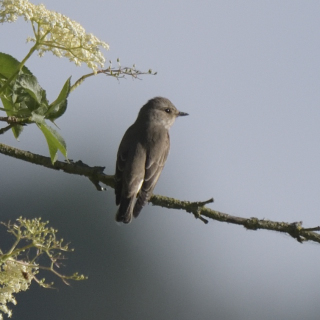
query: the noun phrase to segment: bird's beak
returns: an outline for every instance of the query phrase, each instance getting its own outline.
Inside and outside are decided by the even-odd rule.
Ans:
[[[178,116],[186,116],[190,114],[184,112],[180,112],[179,111]]]

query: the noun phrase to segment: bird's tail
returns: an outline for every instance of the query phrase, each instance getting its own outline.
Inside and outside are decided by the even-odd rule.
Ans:
[[[142,197],[138,197],[138,198],[135,204],[133,211],[133,215],[136,219],[137,218],[143,207],[146,203],[147,202],[146,200],[141,198]]]
[[[151,191],[147,192],[143,189],[145,188],[141,188],[140,193],[139,191],[138,197],[133,210],[133,215],[135,218],[138,217],[138,216],[142,209],[149,200],[151,198],[152,194],[152,187]]]
[[[133,210],[135,202],[135,197],[130,197],[132,198],[121,198],[119,208],[116,214],[115,220],[118,222],[122,222],[126,224],[130,223],[132,219],[133,214]]]

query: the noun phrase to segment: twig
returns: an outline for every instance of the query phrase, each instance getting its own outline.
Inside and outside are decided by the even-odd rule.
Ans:
[[[13,124],[9,124],[9,125],[5,127],[0,129],[0,134],[3,134],[9,130],[15,125]]]
[[[152,70],[147,71],[149,72],[144,72],[137,70],[133,67],[132,68],[119,66],[118,68],[112,68],[110,67],[106,69],[100,70],[99,70],[95,73],[91,73],[81,76],[71,87],[70,92],[71,92],[79,86],[86,79],[92,76],[94,76],[98,74],[105,74],[106,76],[110,76],[114,77],[118,79],[120,78],[124,78],[126,76],[130,76],[135,79],[139,79],[139,76],[148,74],[155,75],[158,73],[156,72],[152,72]]]
[[[205,205],[213,202],[213,198],[206,201],[191,202],[158,195],[153,195],[149,202],[154,205],[172,209],[180,209],[193,214],[197,218],[208,224],[208,220],[203,217],[219,221],[243,226],[249,230],[256,230],[261,229],[277,231],[288,234],[299,242],[312,241],[320,243],[320,235],[314,231],[320,231],[320,226],[312,228],[302,228],[302,222],[287,223],[255,218],[246,218],[234,216],[208,208]],[[80,161],[67,163],[58,161],[57,160],[53,166],[50,158],[35,154],[27,151],[23,151],[4,144],[0,144],[0,153],[25,161],[43,166],[51,169],[60,170],[70,174],[82,175],[88,177],[99,191],[104,189],[99,186],[100,182],[114,188],[114,175],[107,175],[103,173],[103,167],[91,167]]]

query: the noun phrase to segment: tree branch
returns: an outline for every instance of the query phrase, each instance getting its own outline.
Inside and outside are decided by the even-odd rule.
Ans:
[[[203,217],[205,217],[222,222],[241,225],[250,230],[256,230],[260,229],[271,230],[286,233],[301,243],[305,241],[312,241],[320,243],[320,235],[314,231],[320,231],[320,226],[309,228],[302,228],[302,222],[296,222],[290,223],[273,221],[255,218],[245,218],[234,216],[208,208],[205,205],[213,202],[213,198],[206,201],[196,202],[184,201],[168,197],[157,195],[153,195],[149,202],[156,206],[160,206],[172,209],[181,209],[193,214],[197,218],[206,223],[209,221]],[[99,191],[104,189],[99,184],[99,182],[114,188],[114,175],[107,175],[103,173],[104,167],[95,166],[91,167],[85,164],[81,161],[67,163],[67,162],[56,161],[53,166],[50,158],[17,149],[7,145],[0,143],[0,153],[12,157],[48,168],[57,170],[61,170],[67,173],[85,176],[92,182]]]
[[[95,186],[100,192],[103,188],[96,183],[101,182],[113,188],[114,188],[114,180],[113,175],[107,175],[103,173],[104,167],[91,167],[83,163],[82,161],[72,162],[72,160],[68,163],[66,162],[56,161],[53,165],[50,158],[29,152],[25,151],[0,143],[0,153],[12,157],[31,163],[43,166],[50,169],[61,170],[67,173],[85,176],[89,178],[93,182]]]

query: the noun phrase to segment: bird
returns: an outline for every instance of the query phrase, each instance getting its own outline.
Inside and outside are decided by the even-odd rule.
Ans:
[[[167,159],[170,147],[170,141],[169,130],[177,117],[189,115],[187,113],[178,111],[177,109],[169,99],[162,97],[155,97],[147,102],[140,110],[136,120],[126,131],[120,143],[117,154],[116,167],[114,178],[115,186],[116,205],[120,205],[116,214],[116,221],[126,224],[130,223],[133,217],[137,217],[145,204],[149,201]]]

